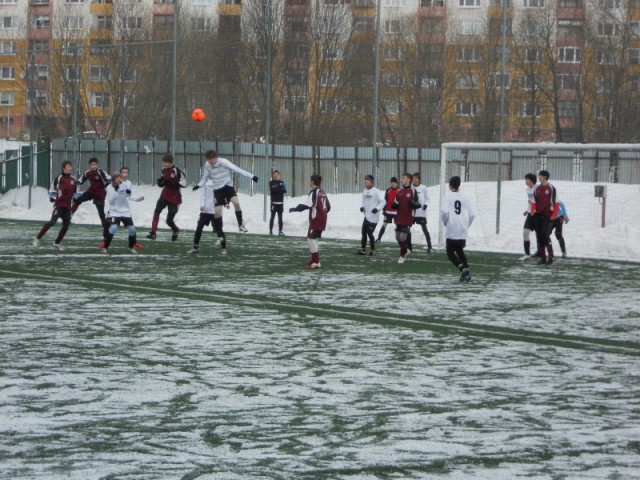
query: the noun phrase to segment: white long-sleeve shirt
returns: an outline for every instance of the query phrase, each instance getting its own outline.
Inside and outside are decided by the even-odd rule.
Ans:
[[[118,217],[131,218],[132,216],[129,200],[137,202],[142,201],[145,197],[139,197],[132,194],[126,194],[127,190],[132,191],[132,184],[129,180],[123,182],[116,190],[112,183],[106,189],[106,200],[109,208],[108,213],[108,217]]]
[[[441,208],[441,218],[446,227],[445,230],[445,238],[456,240],[466,240],[469,228],[473,223],[475,216],[470,201],[466,195],[460,192],[450,192],[445,194]]]
[[[421,207],[415,211],[415,217],[417,218],[419,217],[426,218],[427,214],[425,206],[429,206],[430,200],[427,187],[423,184],[418,185],[414,187],[418,193],[418,202],[420,203]]]
[[[206,184],[207,180],[210,180],[213,186],[214,190],[220,189],[226,185],[233,186],[232,171],[248,178],[253,178],[253,174],[238,167],[225,158],[218,157],[215,165],[211,165],[207,160],[203,167],[203,175],[200,181],[197,185],[202,188]]]
[[[380,215],[386,204],[383,193],[379,191],[376,187],[368,189],[365,188],[362,194],[362,199],[361,206],[364,210],[365,219],[372,223],[379,223]],[[372,209],[377,209],[376,214],[372,213]]]
[[[215,214],[215,200],[213,184],[208,181],[205,186],[202,190],[200,205],[202,213],[211,214]]]

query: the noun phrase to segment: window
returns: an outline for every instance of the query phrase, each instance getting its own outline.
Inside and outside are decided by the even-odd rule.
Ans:
[[[340,82],[340,76],[336,71],[331,73],[322,73],[320,80],[320,85],[323,87],[337,87]]]
[[[620,34],[620,25],[616,23],[598,23],[598,36],[608,37],[619,36]]]
[[[575,91],[580,87],[581,83],[581,79],[580,75],[572,74],[559,74],[557,77],[559,90],[571,90]]]
[[[375,17],[371,17],[353,16],[353,32],[370,32],[374,31],[374,23]]]
[[[603,77],[597,77],[596,80],[596,91],[599,93],[607,93],[611,92],[611,82],[609,78]]]
[[[161,30],[171,30],[173,27],[173,15],[154,15],[153,20],[153,24],[154,28]]]
[[[84,16],[80,15],[70,15],[64,17],[63,22],[63,27],[67,29],[84,29]]]
[[[85,3],[85,0],[65,0],[66,3],[71,4],[81,4]]]
[[[479,79],[478,75],[474,74],[457,74],[455,78],[455,89],[465,90],[476,89],[478,88]]]
[[[110,101],[110,94],[106,92],[92,92],[90,98],[90,103],[92,107],[109,107]]]
[[[43,90],[39,90],[35,91],[35,104],[39,106],[44,106],[48,105],[48,92]],[[28,102],[29,106],[31,106],[31,100],[29,97]]]
[[[610,114],[612,110],[611,106],[607,105],[597,104],[595,110],[595,116],[596,120],[607,120],[610,118]]]
[[[472,102],[462,102],[458,101],[460,102],[456,102],[456,116],[462,117],[471,116],[476,116],[479,112],[479,108],[477,104]]]
[[[521,103],[519,106],[519,117],[524,118],[540,117],[541,113],[541,107],[539,104],[525,103]]]
[[[81,77],[80,67],[77,68],[73,66],[69,67],[66,67],[64,71],[65,79],[66,80],[75,81],[80,79]]]
[[[131,83],[139,81],[140,76],[139,71],[135,68],[130,67],[120,72],[119,82]]]
[[[439,77],[429,76],[425,76],[421,78],[421,87],[424,88],[437,88],[441,87],[442,83],[442,79]]]
[[[82,45],[78,42],[67,42],[62,45],[62,55],[67,55],[71,56],[75,55],[79,55],[81,52]]]
[[[201,31],[211,31],[212,27],[212,23],[211,18],[207,17],[192,17],[191,22],[192,30]]]
[[[385,0],[385,6],[388,7],[401,7],[406,5],[406,0]]]
[[[0,5],[5,4],[17,4],[17,0],[0,0]]]
[[[336,45],[329,45],[325,44],[323,47],[323,54],[325,59],[340,59],[344,58],[344,50]]]
[[[29,77],[36,80],[47,80],[49,75],[48,76],[49,69],[48,65],[39,64],[37,65],[30,65],[28,71],[29,69]]]
[[[61,107],[70,108],[72,104],[72,96],[64,93],[63,92],[60,96],[60,103]]]
[[[386,114],[391,115],[400,115],[402,112],[402,106],[401,102],[394,100],[383,100],[382,103],[383,110]]]
[[[387,34],[396,34],[400,32],[400,21],[398,20],[390,20],[386,19],[384,23],[384,33]]]
[[[286,78],[287,84],[291,86],[302,87],[306,87],[308,83],[308,75],[306,71],[299,70],[301,71],[292,71],[287,73]],[[320,83],[322,84],[322,78]],[[324,86],[330,86],[328,85],[322,85]]]
[[[46,29],[50,28],[50,16],[48,15],[36,15],[32,17],[32,21],[31,23],[33,28],[38,29]]]
[[[432,64],[442,61],[443,57],[443,44],[420,44],[419,49],[420,61],[425,62],[429,62]]]
[[[577,117],[579,109],[578,110],[579,105],[577,101],[573,100],[562,100],[558,102],[558,115],[561,117],[566,117],[573,118]]]
[[[617,51],[606,51],[600,50],[596,52],[596,60],[598,64],[603,65],[615,65],[619,64],[619,55]]]
[[[397,88],[402,87],[404,78],[402,73],[393,72],[391,73],[384,73],[382,78],[383,84],[389,87],[393,88]]]
[[[420,17],[420,33],[435,34],[439,34],[443,32],[443,19],[439,17]]]
[[[287,96],[284,100],[284,109],[289,112],[305,112],[307,100],[306,96]]]
[[[465,35],[473,35],[480,34],[482,30],[482,24],[480,20],[461,20],[459,23],[460,34]]]
[[[630,48],[628,52],[629,58],[629,64],[637,65],[640,64],[640,49],[636,48]]]
[[[560,8],[580,8],[581,6],[581,0],[560,0],[559,4]]]
[[[542,82],[541,75],[538,74],[534,75],[527,75],[519,77],[519,88],[522,90],[530,90],[537,89],[541,88]]]
[[[355,7],[360,8],[370,8],[375,7],[375,0],[355,0]]]
[[[640,92],[640,75],[636,75],[631,77],[630,82],[630,89],[631,91],[636,93]]]
[[[0,105],[11,106],[15,105],[15,96],[14,92],[0,92]]]
[[[295,17],[289,19],[288,26],[291,32],[308,32],[308,19],[303,17]]]
[[[525,49],[522,53],[522,61],[529,64],[534,63],[540,63],[543,58],[543,51],[540,49]]]
[[[389,61],[397,61],[405,59],[405,52],[403,48],[398,46],[389,46],[384,48],[384,60]]]
[[[320,113],[337,113],[344,109],[343,102],[335,99],[320,99]]]
[[[610,9],[616,9],[620,8],[620,0],[599,0],[599,5],[601,8]]]
[[[584,25],[582,21],[576,20],[560,20],[558,23],[558,28],[557,33],[559,36],[578,37],[582,37],[584,30]]]
[[[481,4],[481,0],[459,0],[459,6],[462,7],[479,7]]]
[[[101,29],[112,29],[113,25],[113,15],[94,15],[94,19],[93,24],[94,28]]]
[[[11,29],[16,28],[16,17],[8,16],[4,16],[6,17],[0,17],[0,29]]]
[[[110,40],[91,40],[90,49],[90,55],[110,55],[112,51],[112,47],[108,45],[110,45]],[[128,48],[127,53],[130,53]]]
[[[136,94],[128,93],[124,95],[124,107],[127,108],[135,107],[136,103]]]
[[[213,0],[191,0],[192,5],[211,5],[213,2]]]
[[[630,23],[630,28],[631,34],[637,37],[640,37],[640,22],[636,21]]]
[[[16,48],[16,43],[11,41],[4,41],[0,42],[0,55],[8,55],[15,54]]]
[[[474,47],[462,47],[457,50],[457,63],[475,63],[481,61],[481,57],[480,53],[478,49]]]
[[[15,78],[15,67],[0,67],[0,80],[14,80]]]
[[[324,0],[324,5],[331,6],[333,6],[344,5],[345,1],[346,0]]]
[[[492,45],[489,50],[490,62],[502,62],[502,46]],[[510,61],[511,55],[511,51],[509,47],[505,47],[505,60],[506,62]]]
[[[558,60],[561,63],[579,63],[581,60],[581,49],[576,47],[562,47],[559,49]]]
[[[501,18],[493,17],[489,19],[489,35],[494,36],[501,36],[502,34],[503,27]],[[512,19],[508,18],[506,22],[506,36],[512,36]]]
[[[489,80],[489,84],[490,88],[502,88],[503,74],[497,72],[494,73],[490,74]],[[510,74],[505,72],[504,77],[504,85],[506,89],[510,89]]]
[[[495,7],[502,7],[503,3],[504,0],[490,0],[489,3],[490,6]],[[512,0],[506,0],[506,6],[510,8],[511,6],[512,8],[513,4]]]
[[[89,66],[89,81],[101,82],[108,81],[109,77],[109,66]]]
[[[30,43],[30,50],[41,52],[46,51],[48,51],[49,47],[49,43],[48,40],[32,40]]]
[[[142,17],[132,16],[128,16],[126,17],[125,18],[125,28],[130,30],[141,29],[143,21],[142,22]]]
[[[524,7],[531,8],[537,8],[544,7],[544,0],[524,0]]]
[[[258,72],[251,72],[248,77],[249,83],[253,85],[264,85],[265,83],[265,79],[266,75],[265,72],[260,71]]]
[[[444,0],[421,0],[420,5],[420,6],[425,7],[432,7],[430,6],[440,7],[444,6]]]

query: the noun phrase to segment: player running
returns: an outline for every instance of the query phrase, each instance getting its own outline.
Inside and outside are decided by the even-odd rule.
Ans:
[[[300,204],[289,209],[290,214],[295,211],[300,212],[309,209],[309,228],[307,236],[307,242],[311,255],[311,259],[304,268],[311,269],[319,269],[321,266],[318,241],[321,237],[322,232],[326,229],[327,215],[330,210],[331,206],[325,191],[321,189],[322,176],[316,174],[312,174],[310,180],[311,190],[307,199],[306,203]]]
[[[390,178],[390,187],[386,189],[384,197],[386,204],[383,213],[383,223],[379,231],[376,243],[380,243],[385,231],[388,224],[392,223],[396,216],[397,212],[393,206],[396,196],[397,192],[399,191],[397,178],[395,176]]]
[[[136,229],[133,222],[129,201],[139,202],[144,200],[144,196],[135,196],[132,192],[132,184],[124,180],[122,176],[119,172],[113,172],[111,179],[111,183],[106,190],[106,202],[109,208],[108,215],[110,225],[105,240],[101,253],[108,254],[108,250],[120,223],[128,229],[128,249],[131,254],[138,254],[136,247]]]
[[[411,226],[413,226],[415,210],[421,207],[418,201],[418,193],[412,185],[412,174],[408,173],[404,173],[401,179],[402,187],[397,193],[393,205],[397,212],[395,220],[396,224],[396,239],[400,247],[400,256],[397,263],[404,263],[409,253],[409,248],[408,244]]]
[[[229,203],[233,204],[240,232],[248,232],[243,223],[243,217],[236,190],[233,185],[232,172],[235,172],[249,178],[254,182],[258,182],[258,177],[252,173],[238,167],[225,158],[219,157],[215,150],[209,150],[204,154],[207,160],[204,165],[202,179],[193,188],[193,192],[205,186],[207,179],[211,181],[214,189],[215,203],[215,217],[222,217],[222,209],[224,205]]]
[[[109,223],[106,218],[105,213],[105,208],[106,188],[111,181],[111,177],[99,167],[98,158],[92,157],[89,161],[89,168],[80,178],[76,184],[81,185],[86,181],[89,180],[89,187],[85,192],[74,198],[71,213],[74,214],[82,203],[92,199],[98,213],[103,229],[103,237],[106,237],[107,231],[109,227]]]
[[[199,254],[199,245],[203,229],[211,223],[214,232],[218,235],[218,242],[215,244],[221,246],[221,255],[226,255],[226,238],[223,229],[223,220],[222,216],[218,217],[215,216],[215,211],[214,188],[211,182],[207,181],[201,195],[200,208],[200,213],[196,230],[194,234],[194,244],[192,249],[186,252],[190,254]]]
[[[32,244],[36,247],[40,244],[40,240],[53,225],[55,225],[58,219],[62,219],[63,225],[58,234],[52,246],[60,251],[65,250],[61,243],[70,225],[72,215],[71,211],[72,207],[72,200],[77,188],[77,179],[71,175],[73,168],[71,161],[64,161],[62,164],[62,173],[53,180],[49,193],[49,201],[55,204],[50,221],[43,225]]]
[[[173,232],[171,240],[176,242],[180,230],[174,222],[174,218],[177,213],[182,200],[180,189],[186,186],[184,174],[181,170],[173,165],[173,156],[170,154],[165,154],[162,159],[163,166],[162,171],[162,176],[158,178],[157,183],[159,187],[163,188],[160,197],[157,201],[152,222],[151,232],[146,237],[155,241],[160,214],[165,207],[169,210],[166,218],[166,222]]]
[[[449,182],[449,190],[451,191],[446,193],[441,208],[441,217],[442,221],[445,226],[446,250],[447,256],[452,263],[457,267],[460,272],[460,282],[468,282],[472,279],[466,255],[464,251],[469,228],[472,224],[475,216],[469,198],[458,190],[462,182],[459,176],[452,176]]]
[[[421,178],[419,172],[414,173],[412,182],[414,187],[418,194],[418,202],[420,203],[421,207],[415,211],[414,224],[419,225],[421,228],[427,243],[427,253],[432,253],[432,246],[430,234],[427,227],[427,210],[430,200],[427,187],[423,184],[421,184]]]
[[[366,175],[364,181],[365,188],[362,194],[362,200],[360,210],[364,215],[361,231],[361,247],[357,254],[362,255],[366,255],[366,250],[367,238],[369,239],[370,247],[370,256],[374,256],[376,252],[374,232],[380,218],[380,211],[384,208],[386,203],[380,191],[374,185],[374,177],[371,175]]]

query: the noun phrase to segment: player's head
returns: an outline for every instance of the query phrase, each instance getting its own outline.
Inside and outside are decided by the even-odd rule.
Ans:
[[[322,176],[321,176],[317,174],[312,174],[310,178],[310,183],[312,187],[320,187],[322,182]]]
[[[70,161],[63,161],[61,165],[62,172],[65,174],[69,174],[71,173],[73,169],[73,165],[72,164]]]
[[[272,179],[278,181],[280,177],[280,172],[278,170],[274,170],[272,173]]]
[[[407,172],[403,174],[401,178],[402,185],[406,187],[410,185],[412,181],[413,177],[414,176],[410,173]]]
[[[163,168],[170,168],[173,164],[174,160],[172,155],[168,153],[169,154],[165,154],[162,158]]]
[[[419,172],[415,172],[414,174],[413,172],[413,177],[412,182],[414,186],[419,186],[421,182],[421,178]]]
[[[116,187],[119,186],[123,181],[122,174],[118,171],[114,171],[111,175],[111,182],[115,188]]]
[[[536,183],[537,179],[535,175],[532,173],[527,173],[524,177],[526,183],[528,187],[533,187]]]
[[[391,187],[396,188],[398,184],[398,182],[397,177],[393,176],[390,180]]]
[[[214,165],[217,163],[218,156],[217,151],[213,150],[210,150],[206,151],[205,156],[209,164]]]
[[[538,174],[538,179],[543,185],[547,183],[550,177],[550,175],[548,171],[546,170],[541,170]]]
[[[369,174],[365,176],[364,181],[365,187],[369,189],[373,187],[374,183],[374,179],[373,175]]]
[[[125,166],[124,166],[120,168],[119,173],[122,177],[122,181],[124,181],[128,179],[129,172],[129,168]]]
[[[89,159],[89,165],[90,169],[94,171],[97,170],[98,166],[98,159],[95,157],[93,157]]]
[[[449,187],[451,191],[457,191],[459,188],[461,184],[461,178],[458,176],[452,176],[449,181]]]

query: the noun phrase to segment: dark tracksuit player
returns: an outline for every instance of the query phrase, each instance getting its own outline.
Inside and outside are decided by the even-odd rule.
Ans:
[[[88,179],[89,183],[89,188],[77,197],[73,199],[73,205],[71,211],[72,214],[76,212],[82,203],[92,199],[98,213],[103,229],[103,236],[105,239],[109,227],[109,223],[106,218],[105,211],[106,188],[110,184],[111,178],[106,172],[99,168],[97,158],[93,157],[89,160],[90,168],[78,179],[77,184],[82,186]],[[101,248],[104,246],[101,243]]]
[[[162,160],[163,166],[162,171],[162,175],[157,181],[158,186],[162,187],[163,189],[156,205],[153,218],[151,231],[146,237],[150,239],[156,239],[156,233],[159,221],[160,214],[165,207],[169,210],[166,218],[166,222],[173,232],[172,237],[172,241],[176,241],[180,230],[174,222],[174,218],[177,213],[182,200],[180,189],[185,187],[185,182],[184,175],[181,170],[173,165],[173,156],[170,154],[165,154]]]

